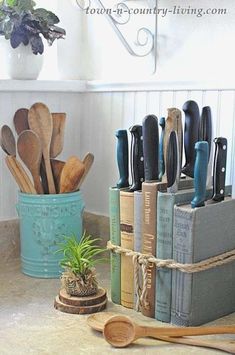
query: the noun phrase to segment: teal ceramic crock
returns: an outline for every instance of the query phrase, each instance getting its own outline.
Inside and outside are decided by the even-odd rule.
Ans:
[[[57,278],[61,275],[61,270],[59,266],[59,262],[62,256],[54,253],[58,248],[58,242],[63,241],[63,235],[69,236],[74,233],[80,241],[83,231],[83,220],[84,202],[80,191],[64,194],[38,195],[27,194],[19,192],[18,199],[17,209],[20,221],[21,264],[23,273],[33,277],[42,278]]]

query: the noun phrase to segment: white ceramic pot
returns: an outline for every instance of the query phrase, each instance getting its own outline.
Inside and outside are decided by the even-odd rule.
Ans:
[[[6,43],[4,44],[5,50],[5,69],[9,77],[12,79],[30,80],[37,79],[39,75],[43,65],[43,55],[38,54],[38,55],[33,54],[30,45],[24,46],[26,45],[21,44],[18,48],[14,49],[11,47],[10,42],[5,40]]]

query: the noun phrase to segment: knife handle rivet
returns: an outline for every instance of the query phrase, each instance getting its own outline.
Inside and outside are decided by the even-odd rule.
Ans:
[[[220,170],[224,173],[225,172],[225,168],[224,167]]]
[[[222,188],[220,191],[221,196],[224,192],[224,190]]]
[[[227,146],[225,145],[223,145],[223,150],[226,150],[227,148]]]
[[[144,158],[142,157],[139,159],[142,161],[144,161]]]

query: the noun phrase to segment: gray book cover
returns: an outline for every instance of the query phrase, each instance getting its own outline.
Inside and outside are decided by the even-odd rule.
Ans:
[[[135,191],[134,194],[134,251],[138,252],[142,252],[142,223],[143,217],[142,219],[143,213],[143,196],[142,191]],[[134,303],[136,306],[137,296],[137,291],[135,288],[135,284],[134,287]],[[140,284],[140,288],[142,285],[142,281],[141,276],[142,278],[142,273],[140,270],[139,276]]]
[[[184,263],[195,263],[231,250],[235,248],[235,199],[227,198],[223,202],[212,204],[208,204],[204,207],[191,209],[191,205],[175,206],[173,240],[173,257],[177,262]],[[172,273],[172,298],[171,323],[182,326],[196,326],[216,319],[231,313],[235,311],[235,261],[221,266],[197,273],[189,274],[174,270]]]

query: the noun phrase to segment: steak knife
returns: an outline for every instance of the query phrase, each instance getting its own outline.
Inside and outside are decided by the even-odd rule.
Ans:
[[[163,174],[164,176],[165,171],[165,167],[164,152],[164,144],[165,126],[165,119],[166,118],[162,117],[159,122],[159,126],[160,125],[162,129],[160,138],[159,149],[159,180],[161,181]]]
[[[143,147],[144,167],[144,171],[145,181],[150,182],[148,181],[158,180],[159,176],[158,163],[159,165],[159,140],[158,121],[157,117],[153,115],[147,115],[143,120],[143,124],[142,128],[143,134]]]
[[[129,130],[131,134],[131,166],[132,184],[130,188],[130,191],[134,191],[141,190],[142,184],[144,180],[144,166],[143,149],[143,145],[142,126],[140,125],[133,125]]]
[[[117,188],[122,188],[129,187],[129,180],[128,182],[129,176],[129,161],[128,144],[128,140],[127,131],[125,130],[117,130],[115,136],[116,134],[117,140],[117,161],[119,172],[120,178],[117,184]]]
[[[212,200],[216,202],[220,202],[224,200],[225,194],[225,187],[226,173],[227,151],[227,139],[223,137],[219,137],[214,139],[215,147],[214,167],[213,170],[213,195]]]
[[[209,147],[208,142],[204,141],[200,141],[195,144],[196,158],[194,172],[194,180],[195,194],[194,198],[191,202],[191,204],[192,208],[201,207],[205,205],[206,193],[207,169],[208,165]]]
[[[195,148],[195,144],[199,139],[199,124],[200,120],[199,115],[199,107],[195,101],[187,101],[183,106],[183,110],[185,114],[185,124],[184,137],[185,157],[186,161],[185,165],[182,169],[182,173],[192,178],[194,177],[194,168],[196,156]]]
[[[170,193],[175,193],[178,191],[178,187],[180,176],[180,157],[178,139],[177,133],[173,130],[170,134],[168,142],[167,153],[167,170],[166,168],[167,174],[167,192]]]

